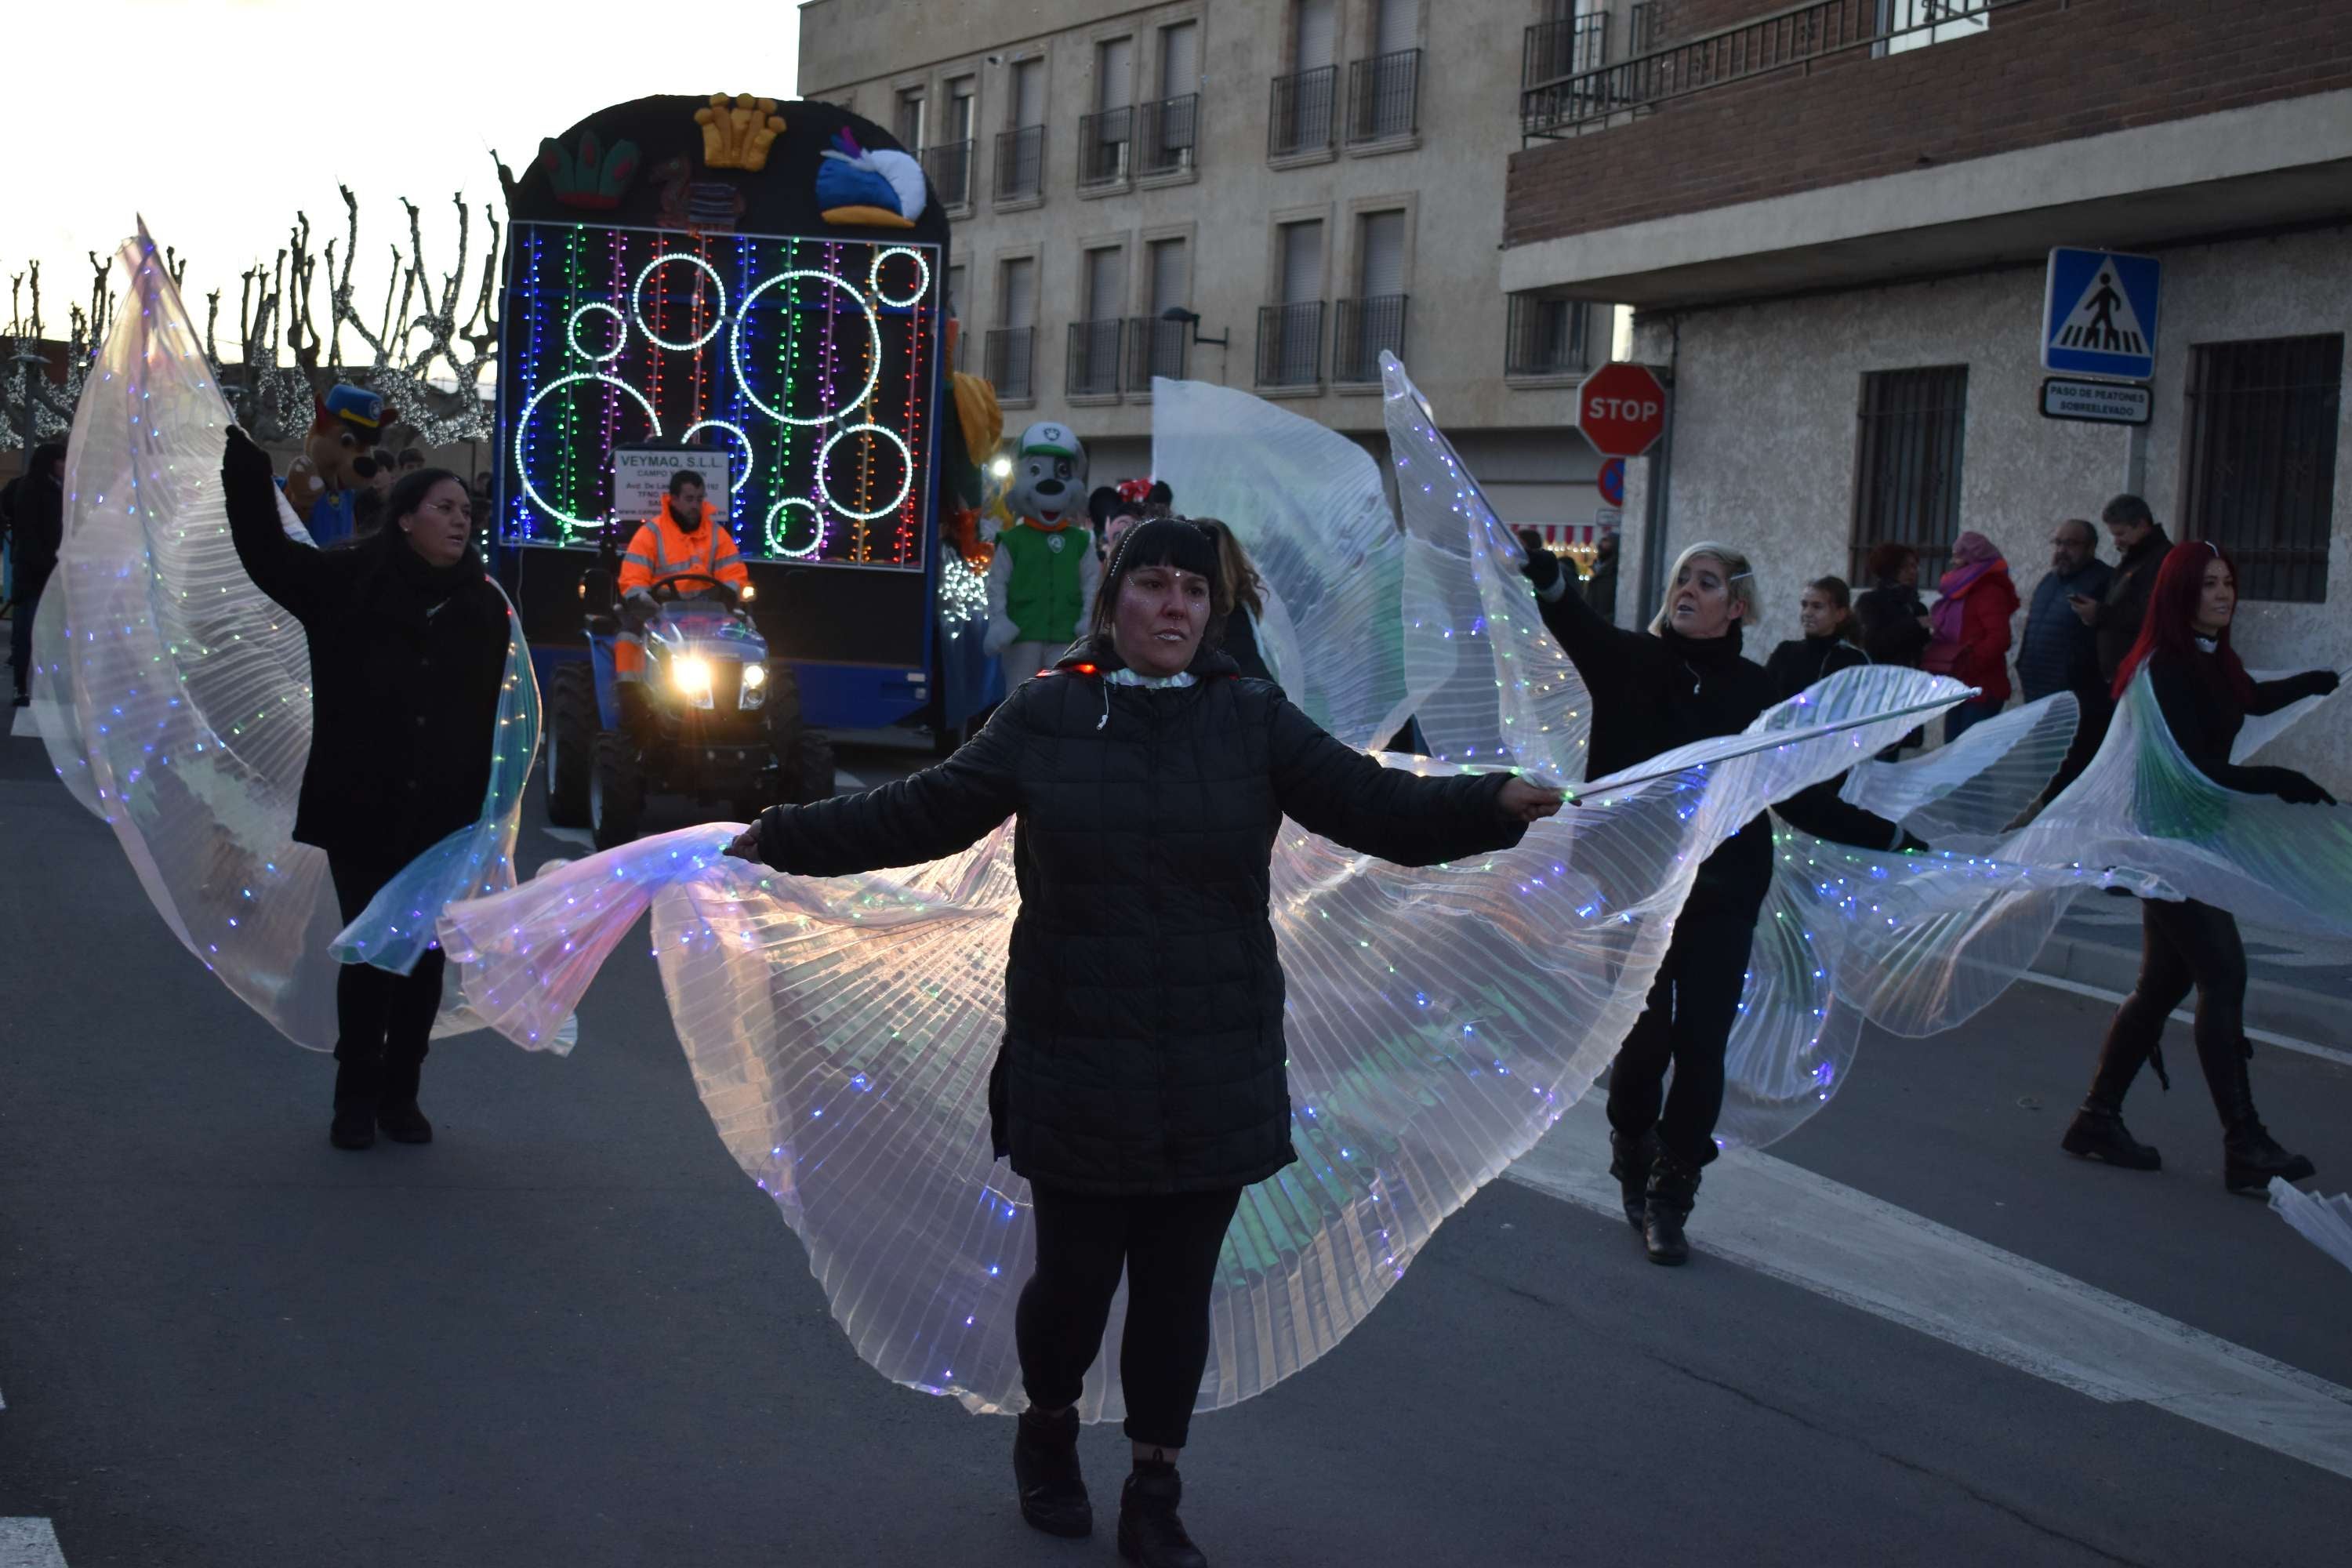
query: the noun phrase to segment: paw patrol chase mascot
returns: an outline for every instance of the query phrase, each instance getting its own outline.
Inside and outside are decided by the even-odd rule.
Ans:
[[[1083,446],[1064,425],[1044,421],[1030,426],[1022,436],[1005,500],[1016,521],[1000,531],[987,577],[989,624],[984,650],[1002,658],[1007,692],[1052,663],[1068,645],[1083,635],[1101,574],[1086,513],[1087,460]]]

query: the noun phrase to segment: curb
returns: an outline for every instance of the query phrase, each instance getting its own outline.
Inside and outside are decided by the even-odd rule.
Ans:
[[[2245,1009],[2248,1026],[2315,1044],[2337,1044],[2351,1000],[2256,976],[2249,980]],[[2092,940],[2053,935],[2031,965],[2031,973],[2060,978],[2118,994],[2128,994],[2136,984],[2140,962],[2138,950]]]

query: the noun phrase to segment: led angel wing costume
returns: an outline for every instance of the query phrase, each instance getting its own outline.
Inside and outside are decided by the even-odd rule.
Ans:
[[[60,778],[110,825],[152,903],[177,938],[244,1001],[295,1042],[321,1050],[334,1045],[336,952],[405,973],[423,952],[440,906],[457,895],[511,887],[510,853],[537,731],[537,690],[513,611],[491,788],[482,819],[419,858],[344,932],[322,853],[289,837],[311,731],[309,658],[301,628],[249,582],[230,542],[219,478],[224,433],[231,418],[176,289],[143,231],[121,251],[130,292],[78,406],[69,445],[66,542],[39,620],[36,700],[40,728]],[[436,1033],[479,1026],[445,1009]],[[304,536],[281,500],[288,531]]]

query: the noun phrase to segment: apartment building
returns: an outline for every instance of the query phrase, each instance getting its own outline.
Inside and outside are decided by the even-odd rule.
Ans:
[[[1933,576],[1957,532],[1976,529],[2004,548],[2025,590],[2039,577],[2057,519],[2093,517],[2116,490],[2142,492],[2175,537],[2221,541],[2241,563],[2240,647],[2255,668],[2352,663],[2352,479],[2343,386],[2352,303],[2352,6],[2332,0],[2243,6],[2171,0],[1832,0],[1775,8],[1749,0],[1673,0],[1618,15],[1580,7],[1570,47],[1528,60],[1507,187],[1502,286],[1516,297],[1614,298],[1636,308],[1631,356],[1671,375],[1670,436],[1628,479],[1624,611],[1655,602],[1661,565],[1679,545],[1710,535],[1748,542],[1769,565],[1768,632],[1794,635],[1793,600],[1805,577],[1855,569],[1874,539],[1914,542]],[[2051,419],[2041,413],[2045,266],[2053,247],[2087,247],[2155,257],[2162,278],[2148,424],[2139,428]],[[2281,751],[2339,786],[2352,782],[2352,725],[2308,722]]]
[[[1064,419],[1088,441],[1097,481],[1149,472],[1152,377],[1191,377],[1248,389],[1381,449],[1381,351],[1402,356],[1508,521],[1589,532],[1598,510],[1595,458],[1567,426],[1576,381],[1608,352],[1612,312],[1559,296],[1513,303],[1498,281],[1507,159],[1521,140],[1514,114],[1523,33],[1539,22],[1566,26],[1566,7],[1514,0],[1196,0],[1137,6],[1107,0],[974,0],[952,7],[893,0],[814,0],[802,8],[801,95],[848,106],[920,149],[935,194],[953,216],[950,291],[963,325],[963,366],[992,380],[1011,422]]]

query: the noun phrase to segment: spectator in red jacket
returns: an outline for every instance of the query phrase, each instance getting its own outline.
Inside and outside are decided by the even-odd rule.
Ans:
[[[1921,664],[1925,669],[1952,677],[1979,689],[1979,696],[1949,710],[1945,721],[1945,742],[1948,744],[1973,725],[2000,711],[2011,692],[2006,658],[2011,640],[2011,618],[2021,604],[2004,559],[1985,536],[1972,531],[1961,533],[1952,547],[1952,565],[1939,581],[1940,598],[1930,613],[1931,639]]]

